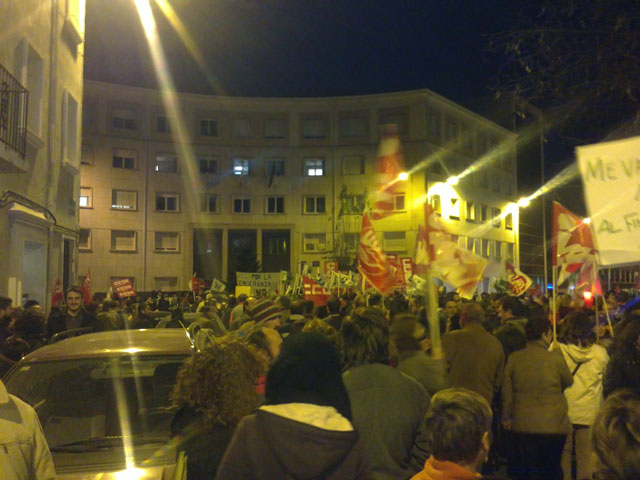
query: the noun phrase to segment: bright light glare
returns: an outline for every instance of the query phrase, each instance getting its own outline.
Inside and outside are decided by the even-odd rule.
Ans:
[[[583,297],[585,301],[591,300],[593,295],[592,292],[587,290],[583,292]]]
[[[128,468],[128,469],[112,473],[115,480],[140,480],[146,477],[146,473],[145,470],[136,468]]]
[[[586,218],[584,218],[583,221],[584,224],[589,224],[591,223],[591,219],[588,217]]]
[[[529,198],[525,197],[524,197],[520,199],[519,199],[517,203],[519,207],[524,208],[524,207],[528,207],[530,205],[530,201]]]
[[[398,180],[402,181],[406,181],[408,179],[409,175],[407,172],[401,172],[398,176]]]
[[[447,179],[447,184],[452,185],[457,185],[459,181],[459,177],[457,176],[453,176]]]

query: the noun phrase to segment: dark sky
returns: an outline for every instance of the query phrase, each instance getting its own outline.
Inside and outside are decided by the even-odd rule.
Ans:
[[[496,60],[485,51],[486,34],[506,28],[510,14],[504,6],[518,2],[472,0],[169,0],[204,54],[211,77],[218,84],[211,86],[158,9],[153,7],[163,43],[177,87],[182,91],[250,96],[326,96],[359,94],[427,88],[455,101],[462,101],[492,93],[485,87],[496,71]],[[132,0],[87,0],[85,78],[133,85],[154,87],[154,77],[141,25]]]

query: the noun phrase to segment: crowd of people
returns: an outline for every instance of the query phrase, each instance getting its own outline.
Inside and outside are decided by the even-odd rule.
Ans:
[[[100,304],[83,305],[80,291],[72,286],[65,294],[65,307],[54,309],[47,319],[38,304],[14,310],[9,299],[0,298],[0,348],[5,369],[26,353],[54,339],[76,332],[131,328],[185,328],[199,349],[180,370],[171,398],[176,413],[172,425],[172,441],[188,455],[188,479],[359,478],[436,480],[490,478],[533,479],[565,480],[606,479],[624,480],[640,478],[640,313],[625,305],[630,298],[612,293],[603,298],[613,315],[612,327],[579,299],[561,296],[554,307],[545,296],[516,298],[503,294],[484,294],[468,302],[454,293],[441,293],[437,321],[430,323],[422,296],[410,298],[400,292],[387,296],[350,292],[329,297],[325,306],[316,306],[305,298],[273,295],[261,298],[208,293],[203,296],[154,294],[145,299],[106,300]],[[442,339],[442,354],[431,345],[430,325],[438,325]]]

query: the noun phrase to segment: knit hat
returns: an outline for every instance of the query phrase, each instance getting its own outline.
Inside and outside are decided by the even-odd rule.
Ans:
[[[259,300],[254,304],[249,313],[257,325],[258,324],[266,321],[278,319],[281,314],[281,309],[273,302],[265,298]]]

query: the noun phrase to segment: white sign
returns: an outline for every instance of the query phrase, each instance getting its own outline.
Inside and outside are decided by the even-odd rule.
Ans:
[[[605,266],[626,264],[640,262],[640,136],[628,139],[585,146],[576,148],[577,160],[583,183],[586,203],[589,214],[596,247],[599,251],[599,264]]]
[[[274,291],[278,288],[280,277],[281,276],[280,272],[272,273],[247,273],[237,272],[236,274],[237,286],[247,286],[251,287],[251,296],[260,296],[265,295]]]

